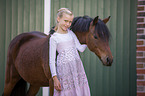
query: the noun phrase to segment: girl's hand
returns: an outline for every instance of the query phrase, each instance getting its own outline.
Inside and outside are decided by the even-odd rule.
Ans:
[[[58,76],[53,76],[54,83],[54,87],[57,91],[61,91],[61,85],[57,77]]]

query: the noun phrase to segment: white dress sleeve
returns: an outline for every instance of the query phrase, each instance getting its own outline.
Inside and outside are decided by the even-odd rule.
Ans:
[[[71,31],[70,31],[75,41],[75,43],[77,50],[80,50],[78,51],[82,52],[86,49],[87,45],[85,44],[83,44],[81,45],[76,35]]]
[[[50,69],[52,76],[52,77],[56,75],[57,75],[56,72],[55,60],[56,58],[56,49],[57,43],[55,39],[55,37],[54,39],[51,35],[49,45],[49,63]]]

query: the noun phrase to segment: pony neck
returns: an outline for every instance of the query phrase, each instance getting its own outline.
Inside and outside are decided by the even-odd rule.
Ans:
[[[88,33],[89,32],[74,32],[76,35],[78,39],[81,44],[86,44],[86,37]]]

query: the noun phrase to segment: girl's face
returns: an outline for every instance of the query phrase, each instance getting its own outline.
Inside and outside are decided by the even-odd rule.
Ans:
[[[57,21],[59,22],[58,25],[63,31],[66,31],[71,25],[72,21],[74,17],[73,15],[69,15],[65,13],[62,14],[64,15],[60,18],[61,17],[57,17]]]

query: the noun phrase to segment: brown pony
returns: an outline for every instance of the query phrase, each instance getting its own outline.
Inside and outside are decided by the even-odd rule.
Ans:
[[[23,33],[15,37],[11,42],[8,49],[7,59],[6,70],[5,79],[4,96],[35,96],[39,90],[40,87],[49,86],[50,88],[50,96],[53,96],[53,88],[54,90],[53,82],[50,71],[49,62],[49,55],[48,57],[49,51],[49,39],[53,33],[51,29],[51,33],[48,36],[43,33],[39,32],[33,32]],[[109,46],[109,40],[110,34],[108,29],[106,25],[105,24],[109,19],[110,17],[107,18],[103,20],[98,19],[98,16],[93,19],[87,16],[82,16],[84,17],[77,17],[73,19],[72,25],[70,28],[77,36],[79,40],[82,44],[87,44],[88,48],[98,56],[104,65],[109,66],[111,66],[113,59]],[[26,88],[27,83],[26,82],[30,83],[30,86],[27,92],[27,86]]]

